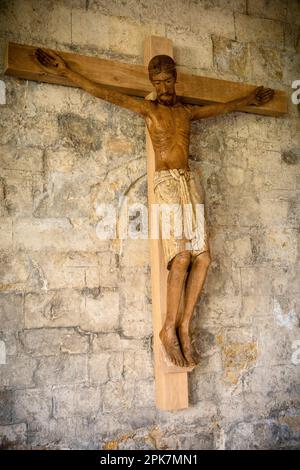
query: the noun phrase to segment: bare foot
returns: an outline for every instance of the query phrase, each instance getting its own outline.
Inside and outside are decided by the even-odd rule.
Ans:
[[[191,342],[189,334],[188,328],[187,328],[183,326],[179,326],[178,331],[178,335],[181,347],[184,357],[186,360],[189,366],[194,366],[198,363],[193,355]]]
[[[184,358],[181,352],[175,328],[169,327],[171,328],[163,328],[159,335],[168,357],[171,362],[180,367],[186,367],[187,363]]]

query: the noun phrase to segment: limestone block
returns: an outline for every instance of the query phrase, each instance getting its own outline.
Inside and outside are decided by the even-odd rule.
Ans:
[[[244,388],[247,393],[249,391],[253,393],[259,392],[275,399],[280,400],[284,398],[288,392],[290,399],[297,398],[299,393],[298,366],[289,365],[283,364],[285,365],[278,365],[271,367],[259,367],[253,368],[245,378]]]
[[[2,180],[4,186],[5,196],[4,202],[7,214],[12,216],[16,216],[21,214],[25,216],[31,216],[33,207],[32,195],[33,189],[33,185],[31,177],[26,177],[20,175],[20,176],[5,177]]]
[[[13,416],[15,421],[31,421],[31,429],[41,427],[47,428],[48,422],[51,416],[52,408],[51,391],[44,388],[39,389],[27,389],[14,391],[13,397],[14,401],[13,410]]]
[[[138,340],[124,338],[119,336],[119,334],[115,333],[107,333],[105,334],[93,335],[92,349],[94,353],[107,352],[111,353],[112,352],[122,352],[131,351],[131,353],[136,350],[139,350],[143,348],[143,342]]]
[[[74,44],[78,44],[82,46],[93,46],[99,49],[109,49],[109,17],[97,12],[78,9],[74,8],[72,11],[72,41]]]
[[[82,173],[78,174],[55,173],[50,174],[47,184],[47,190],[41,195],[39,194],[35,201],[35,209],[34,214],[38,217],[64,217],[66,214],[70,217],[87,217],[91,215],[93,210],[91,202],[90,193],[91,187],[98,182],[98,178],[86,176]]]
[[[13,391],[9,390],[2,390],[0,393],[0,417],[2,425],[10,424],[12,423],[13,413],[13,408],[14,402],[13,395]]]
[[[66,252],[70,250],[75,251],[96,251],[108,246],[107,240],[102,240],[97,237],[95,224],[86,218],[66,219],[68,218],[45,218],[41,219],[35,218],[18,218],[15,223],[15,237],[14,239],[16,248],[37,251],[41,250],[48,251]]]
[[[288,365],[292,365],[292,358],[294,350],[293,347],[293,343],[299,339],[299,336],[296,329],[290,329],[283,326],[279,326],[274,319],[265,319],[254,325],[254,330],[258,340],[258,366],[270,367],[274,365],[280,365],[284,364]]]
[[[8,250],[12,248],[12,240],[13,242],[12,235],[12,219],[8,217],[1,217],[0,220],[0,232],[1,248],[4,250],[8,249]]]
[[[283,75],[285,69],[283,60],[283,53],[276,48],[272,47],[267,47],[258,43],[259,44],[250,44],[249,47],[251,64],[253,81],[257,83],[260,81],[266,86],[272,86],[272,83],[275,82],[281,83]]]
[[[46,386],[70,384],[76,384],[85,383],[87,380],[87,357],[84,355],[73,355],[65,354],[67,355],[60,356],[44,357],[39,359],[38,367],[35,372],[34,381],[39,386]]]
[[[190,394],[190,405],[198,404],[201,401],[215,401],[217,398],[217,391],[218,373],[207,371],[205,373],[201,372],[201,374],[193,371],[190,376],[189,392]]]
[[[135,391],[134,383],[130,382],[126,382],[122,381],[107,382],[103,390],[103,413],[111,413],[112,411],[115,413],[121,412],[130,409],[132,405],[134,398],[134,389]]]
[[[287,3],[287,16],[286,18],[287,22],[291,23],[292,24],[300,25],[300,12],[299,5],[297,0],[288,0]]]
[[[0,366],[0,382],[2,387],[19,388],[34,387],[34,375],[36,371],[37,364],[35,359],[26,356],[18,357],[11,356],[6,358],[6,364]]]
[[[66,289],[64,290],[59,290],[49,291],[46,293],[28,293],[25,297],[25,324],[26,328],[61,327],[67,327],[78,326],[80,321],[80,314],[82,306],[82,296],[75,290]]]
[[[151,407],[155,406],[155,386],[154,379],[150,380],[140,380],[136,381],[135,386],[134,402],[136,407],[138,408],[142,408]]]
[[[28,285],[27,289],[33,291],[47,290],[67,288],[84,288],[86,284],[86,274],[97,267],[97,257],[94,253],[80,252],[55,253],[51,252],[47,253],[35,251],[27,253],[28,279]]]
[[[69,6],[57,4],[56,0],[47,3],[47,7],[37,0],[32,1],[28,0],[23,1],[21,5],[17,0],[10,2],[4,2],[2,9],[3,11],[1,17],[0,29],[5,32],[23,37],[25,41],[29,41],[33,39],[44,41],[56,41],[70,43],[71,39],[71,12]]]
[[[153,359],[149,351],[144,350],[140,350],[132,354],[132,352],[126,352],[124,356],[124,377],[128,380],[141,380],[153,378],[154,371],[153,370]]]
[[[270,265],[266,264],[267,265],[261,265],[250,267],[241,267],[241,275],[242,291],[244,296],[251,295],[259,295],[266,296],[270,295],[272,286],[270,276]]]
[[[110,358],[108,366],[109,379],[112,381],[117,381],[122,379],[124,375],[124,356],[123,352],[116,352],[110,354]]]
[[[262,224],[270,227],[287,225],[288,216],[290,211],[290,207],[291,203],[290,200],[280,196],[279,194],[280,190],[275,192],[271,192],[264,195],[263,196],[260,202],[260,215]],[[265,174],[260,180],[264,179],[266,182],[267,177]],[[255,179],[255,183],[257,183],[257,179]]]
[[[168,38],[174,41],[174,58],[177,66],[184,66],[193,69],[197,68],[206,69],[212,68],[213,64],[212,47],[212,42],[209,36],[204,35],[200,39],[197,34],[191,32],[187,29],[181,27],[167,26],[166,33]]]
[[[256,18],[251,16],[239,14],[237,13],[235,17],[235,24],[236,28],[237,40],[243,42],[250,42],[259,43],[262,45],[276,45],[276,47],[283,46],[284,37],[283,32],[283,27],[282,23],[267,19],[261,18]]]
[[[59,136],[57,119],[55,115],[50,113],[42,113],[42,112],[20,118],[19,113],[17,118],[19,121],[17,136],[15,127],[11,125],[12,120],[7,125],[7,138],[17,139],[16,140],[18,147],[40,147],[42,148],[54,145],[59,141]]]
[[[16,449],[21,448],[26,445],[27,433],[27,427],[25,422],[21,423],[4,426],[0,426],[0,441],[1,449]]]
[[[298,41],[300,26],[295,24],[285,23],[284,26],[284,43],[285,49],[294,51],[298,53],[300,52],[300,46]]]
[[[125,306],[122,307],[122,313],[120,322],[121,324],[122,332],[125,336],[129,336],[135,338],[141,338],[146,337],[152,334],[151,308],[151,304],[145,303],[128,302]]]
[[[88,353],[89,341],[88,336],[85,336],[72,329],[62,328],[54,328],[50,329],[42,328],[44,329],[28,330],[24,330],[20,335],[20,339],[27,354],[34,357],[43,356],[48,356],[57,355],[61,353],[76,354]]]
[[[82,308],[80,316],[80,326],[83,330],[102,333],[105,332],[112,332],[119,328],[119,296],[118,292],[110,291],[102,291],[98,289],[90,289],[92,290],[87,290],[85,296],[82,301]]]
[[[157,21],[158,17],[160,22],[167,24],[172,24],[176,23],[180,26],[190,27],[190,11],[189,4],[183,0],[168,0],[162,3],[158,0],[153,0],[151,4],[146,2],[139,5],[140,13],[140,17],[144,20]],[[170,11],[172,11],[172,15],[170,15]]]
[[[26,255],[20,253],[16,254],[12,252],[2,251],[0,254],[0,281],[1,289],[3,292],[12,290],[17,291],[21,291],[26,288],[26,284],[28,276],[28,273],[26,263]]]
[[[243,296],[242,302],[241,315],[241,320],[243,323],[256,324],[256,318],[261,318],[270,317],[271,313],[272,305],[272,297],[263,295],[258,295],[252,294],[254,295],[249,295]]]
[[[129,238],[122,241],[122,254],[120,260],[121,266],[140,268],[143,268],[149,265],[150,261],[150,248],[148,239],[131,239]]]
[[[224,373],[223,374],[223,380],[230,383],[234,385],[238,384],[246,374],[255,365],[257,361],[257,341],[240,342],[242,341],[234,342],[227,342],[224,345],[222,338],[220,340],[220,344],[222,351],[222,361]]]
[[[30,81],[26,87],[26,104],[31,103],[35,108],[37,113],[55,113],[53,114],[68,112],[70,109],[70,101],[69,96],[72,90],[59,85],[44,83]]]
[[[18,171],[35,172],[42,172],[43,168],[43,152],[40,148],[30,147],[14,147],[11,145],[0,145],[0,162],[1,170],[9,169]]]
[[[239,295],[234,296],[230,295],[221,295],[218,291],[213,295],[205,294],[203,301],[200,306],[201,328],[219,327],[221,326],[239,324],[239,318],[241,307],[241,296]],[[200,331],[199,336],[201,337],[202,333]],[[197,347],[197,340],[195,345]]]
[[[214,64],[220,73],[229,73],[235,76],[236,79],[248,78],[250,74],[250,65],[251,67],[249,45],[241,42],[235,41],[214,35],[213,38],[213,50]]]
[[[197,35],[198,33],[204,31],[208,34],[217,34],[224,37],[235,39],[234,20],[232,11],[219,8],[210,8],[206,9],[198,4],[193,2],[190,9],[191,19],[191,28]]]
[[[142,56],[143,49],[143,42],[145,38],[152,35],[157,36],[165,36],[165,29],[164,25],[155,23],[145,24],[138,23],[128,19],[117,17],[119,16],[111,16],[108,21],[108,33],[109,43],[108,47],[114,52],[138,56]]]
[[[24,326],[23,311],[23,298],[22,294],[9,293],[5,294],[0,294],[0,320],[1,330],[9,332],[21,330]]]
[[[282,228],[283,229],[278,228],[271,230],[266,232],[267,241],[266,244],[266,257],[273,262],[281,263],[286,264],[292,264],[296,262],[298,254],[298,235],[296,231],[292,229]]]
[[[104,384],[108,381],[109,377],[108,367],[110,360],[111,356],[109,352],[105,353],[94,354],[90,357],[88,362],[89,382],[94,385]]]
[[[281,0],[249,0],[248,5],[248,14],[262,18],[266,18],[281,21],[286,21],[287,7],[286,3]]]
[[[56,419],[64,418],[68,418],[71,416],[77,416],[95,418],[99,412],[99,408],[101,408],[101,394],[99,388],[95,388],[84,386],[77,386],[76,388],[71,386],[72,387],[54,387],[53,394],[54,406],[54,410],[53,414]]]
[[[300,75],[300,63],[299,52],[295,54],[296,53],[290,52],[292,53],[285,53],[284,56],[283,82],[284,83],[290,87],[295,80],[297,80]],[[295,90],[290,89],[293,91]]]

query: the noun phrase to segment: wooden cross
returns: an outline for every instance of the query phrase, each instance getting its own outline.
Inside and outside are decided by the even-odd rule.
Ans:
[[[161,348],[159,336],[166,312],[167,286],[167,276],[168,272],[164,264],[161,240],[150,239],[151,274],[152,290],[152,304],[154,339],[155,378],[156,382],[156,403],[159,408],[165,410],[176,410],[188,407],[188,391],[187,374],[192,368],[177,367],[167,363]],[[145,66],[128,64],[70,53],[58,52],[74,71],[86,76],[91,80],[107,87],[133,96],[144,97],[153,91],[148,76],[147,65],[152,57],[159,54],[165,54],[173,57],[173,50],[172,43],[169,39],[152,36],[145,41],[144,54],[144,62]],[[248,95],[257,86],[210,78],[178,73],[178,83],[176,87],[176,93],[185,103],[196,104],[224,103],[242,96]],[[9,43],[6,48],[5,65],[5,74],[25,79],[71,86],[76,86],[66,78],[61,76],[48,74],[40,68],[34,57],[36,47]],[[247,106],[240,111],[270,116],[281,116],[287,112],[287,97],[284,91],[276,90],[274,98],[263,106]],[[146,130],[148,181],[148,196],[149,216],[151,212],[151,206],[154,202],[153,179],[155,168],[154,152],[148,131]],[[181,309],[185,300],[181,298]],[[151,229],[151,217],[149,223]]]

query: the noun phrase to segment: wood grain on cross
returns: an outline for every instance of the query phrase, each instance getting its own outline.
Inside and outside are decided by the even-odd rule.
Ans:
[[[150,239],[152,299],[156,392],[156,402],[158,407],[165,410],[174,410],[188,407],[188,395],[187,372],[192,369],[178,367],[168,364],[160,346],[159,333],[162,327],[166,311],[167,287],[167,276],[168,272],[164,264],[161,240]],[[144,60],[145,66],[125,64],[120,62],[89,57],[71,53],[58,52],[73,70],[100,84],[133,96],[144,97],[153,90],[148,77],[147,65],[151,58],[159,53],[173,56],[172,42],[168,39],[151,36],[145,41]],[[176,88],[177,95],[186,103],[195,104],[223,103],[247,95],[256,88],[256,85],[245,84],[210,78],[179,73]],[[5,65],[5,74],[26,79],[71,86],[76,86],[66,78],[56,75],[49,74],[40,68],[34,57],[36,47],[9,43],[6,50]],[[271,116],[281,116],[287,112],[287,97],[284,91],[275,90],[274,98],[262,106],[246,106],[242,111]],[[154,202],[153,179],[155,168],[155,161],[153,147],[147,130],[148,203],[150,216],[151,207]],[[185,299],[181,298],[181,309]]]

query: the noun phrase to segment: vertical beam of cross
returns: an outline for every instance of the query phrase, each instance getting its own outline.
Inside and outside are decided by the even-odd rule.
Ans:
[[[167,287],[167,279],[168,271],[165,266],[164,261],[161,240],[150,239],[151,276],[152,290],[152,309],[154,344],[154,351],[156,395],[156,403],[157,407],[163,410],[174,410],[188,408],[188,389],[187,372],[192,369],[174,366],[167,362],[160,343],[159,335],[166,313]],[[159,54],[165,54],[173,57],[173,49],[171,39],[152,36],[146,39],[144,49],[144,64],[147,66],[152,57]],[[149,219],[150,235],[151,233],[151,207],[154,202],[153,179],[155,168],[155,157],[150,135],[146,128],[147,163],[148,185],[148,197]]]

